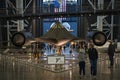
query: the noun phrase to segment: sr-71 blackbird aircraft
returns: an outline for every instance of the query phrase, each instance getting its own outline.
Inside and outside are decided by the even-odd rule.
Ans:
[[[18,32],[14,34],[13,35],[11,39],[12,42],[14,46],[19,47],[23,47],[21,46],[26,45],[33,42],[43,42],[52,44],[58,46],[60,46],[74,40],[80,40],[78,39],[80,38],[76,37],[69,32],[61,23],[57,21],[58,22],[54,22],[56,23],[52,25],[54,26],[50,28],[46,34],[40,37],[34,38],[30,32]],[[105,44],[107,40],[107,39],[106,35],[102,32],[100,31],[96,31],[92,36],[92,38],[91,38],[94,44],[98,46],[101,46]]]

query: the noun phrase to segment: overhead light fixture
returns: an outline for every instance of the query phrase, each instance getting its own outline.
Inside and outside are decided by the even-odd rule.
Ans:
[[[30,17],[27,18],[30,19]]]
[[[88,15],[91,16],[91,14]]]
[[[80,15],[83,16],[83,14]]]

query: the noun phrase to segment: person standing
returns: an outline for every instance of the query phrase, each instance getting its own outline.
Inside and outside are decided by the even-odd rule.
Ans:
[[[113,56],[114,58],[115,48],[112,41],[110,41],[110,43],[108,47],[108,54],[110,62],[110,68],[112,68],[114,63]]]
[[[91,73],[91,77],[92,75],[95,79],[96,78],[97,72],[97,64],[98,56],[98,52],[96,48],[94,48],[94,46],[91,42],[89,45],[88,54],[90,62],[90,63],[91,68],[90,66]]]
[[[79,53],[79,70],[80,78],[81,78],[83,74],[83,79],[85,75],[85,54],[86,56],[85,52],[85,48],[83,44],[80,44],[79,51],[78,49]]]
[[[114,41],[114,44],[113,44],[115,48],[115,51],[117,51],[118,41],[116,38]]]

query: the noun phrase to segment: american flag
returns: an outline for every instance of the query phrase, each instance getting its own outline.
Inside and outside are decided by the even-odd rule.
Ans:
[[[66,0],[62,0],[62,12],[66,12]],[[66,20],[66,18],[62,18],[62,20]]]
[[[59,12],[66,12],[66,0],[59,0],[61,4],[60,5]],[[62,22],[62,20],[66,20],[66,18],[61,18],[58,20]]]
[[[55,7],[54,10],[54,12],[66,12],[66,0],[54,0],[60,4],[59,7]],[[65,18],[55,18],[55,20],[57,20],[61,21],[67,19]],[[55,5],[57,5],[56,3]]]
[[[62,0],[62,12],[66,12],[66,0]]]
[[[59,12],[66,12],[66,0],[59,0],[60,5]]]

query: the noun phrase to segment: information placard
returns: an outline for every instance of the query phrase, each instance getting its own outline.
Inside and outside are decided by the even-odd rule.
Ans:
[[[64,64],[65,62],[65,56],[47,56],[47,60],[48,64]]]

